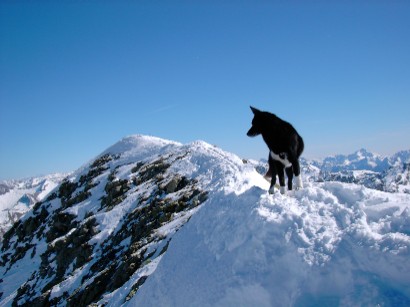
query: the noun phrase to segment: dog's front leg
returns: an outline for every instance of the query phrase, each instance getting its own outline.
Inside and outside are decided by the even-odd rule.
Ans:
[[[276,175],[272,176],[271,180],[271,184],[269,190],[269,194],[274,194],[275,190],[274,192],[275,188],[276,180]]]
[[[269,156],[268,162],[269,166],[269,168],[271,175],[271,184],[269,190],[269,194],[274,194],[275,185],[276,183],[276,179],[277,171],[275,163]]]
[[[293,167],[291,166],[285,169],[288,180],[288,190],[292,190],[293,171]]]
[[[280,166],[282,167],[278,167],[277,171],[278,173],[280,188],[280,192],[281,194],[285,194],[286,193],[285,180],[284,167],[281,163]]]

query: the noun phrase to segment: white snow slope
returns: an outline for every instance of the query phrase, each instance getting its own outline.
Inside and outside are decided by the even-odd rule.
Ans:
[[[236,167],[242,174],[225,173],[217,180],[223,188],[214,190],[207,203],[176,235],[170,244],[169,249],[155,271],[131,301],[130,306],[310,306],[330,305],[361,306],[365,305],[410,306],[410,195],[385,193],[350,184],[334,183],[308,183],[304,189],[284,196],[279,194],[271,195],[267,193],[267,185],[251,172],[246,172],[238,159],[232,156],[230,160],[240,164]]]
[[[110,306],[360,306],[410,306],[410,194],[380,192],[353,184],[330,182],[322,183],[304,182],[305,189],[284,194],[268,195],[268,184],[250,163],[246,164],[238,157],[200,141],[185,145],[145,136],[133,136],[124,139],[105,152],[122,155],[111,167],[122,164],[116,174],[122,179],[130,175],[130,169],[139,161],[174,154],[181,157],[174,161],[167,172],[177,173],[196,180],[200,188],[208,192],[208,198],[201,206],[190,211],[184,220],[178,218],[156,230],[166,236],[172,233],[172,239],[165,253],[149,261],[118,289],[102,296],[96,304]],[[97,212],[91,201],[99,199],[96,191],[103,189],[96,186],[91,199],[67,209],[71,213],[83,218],[86,205],[98,218],[98,232],[91,240],[96,258],[99,245],[121,227],[121,214],[134,210],[131,194],[143,192],[130,190],[130,196],[111,211]],[[27,255],[6,271],[2,271],[0,290],[3,294],[0,306],[10,306],[17,290],[14,280],[19,273],[18,269],[40,264],[40,256],[36,255],[32,260]],[[51,288],[52,297],[57,297],[62,292],[70,293],[79,287],[83,276],[90,276],[90,263],[67,274],[66,280]],[[149,276],[132,297],[128,294],[140,276]],[[24,274],[29,278],[35,268]],[[78,176],[84,171],[80,170],[72,176]],[[92,278],[83,279],[92,284]]]
[[[306,187],[290,196],[268,195],[266,190],[254,187],[238,195],[234,193],[217,193],[201,211],[178,233],[170,244],[169,251],[159,265],[156,271],[141,288],[130,305],[143,306],[345,306],[409,306],[410,302],[410,222],[409,197],[405,195],[393,195],[366,189],[359,186],[337,183],[325,183]]]

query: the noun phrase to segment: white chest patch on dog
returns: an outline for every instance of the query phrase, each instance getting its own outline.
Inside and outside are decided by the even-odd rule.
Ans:
[[[284,153],[277,154],[272,151],[270,151],[270,155],[272,159],[280,162],[285,166],[283,167],[287,168],[292,166],[291,162],[287,159],[287,155]]]

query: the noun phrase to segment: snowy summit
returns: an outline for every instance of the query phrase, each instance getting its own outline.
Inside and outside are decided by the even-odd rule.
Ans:
[[[138,135],[125,138],[68,177],[5,234],[1,251],[0,284],[0,306],[35,304],[39,306],[85,306],[91,304],[110,306],[396,306],[410,306],[410,195],[405,193],[390,193],[367,188],[359,184],[334,182],[312,182],[305,179],[304,188],[284,195],[268,193],[269,184],[255,169],[254,165],[202,141],[184,144],[147,136]]]

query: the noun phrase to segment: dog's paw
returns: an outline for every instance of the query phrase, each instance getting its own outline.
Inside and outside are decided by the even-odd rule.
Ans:
[[[282,185],[279,189],[280,193],[283,195],[287,194],[286,193],[286,188],[284,185],[282,188]],[[273,187],[270,187],[268,191],[270,195],[271,194],[274,194],[275,192],[275,186],[271,186]]]
[[[298,190],[303,188],[303,183],[300,175],[298,176],[296,176],[295,179],[295,189]]]

